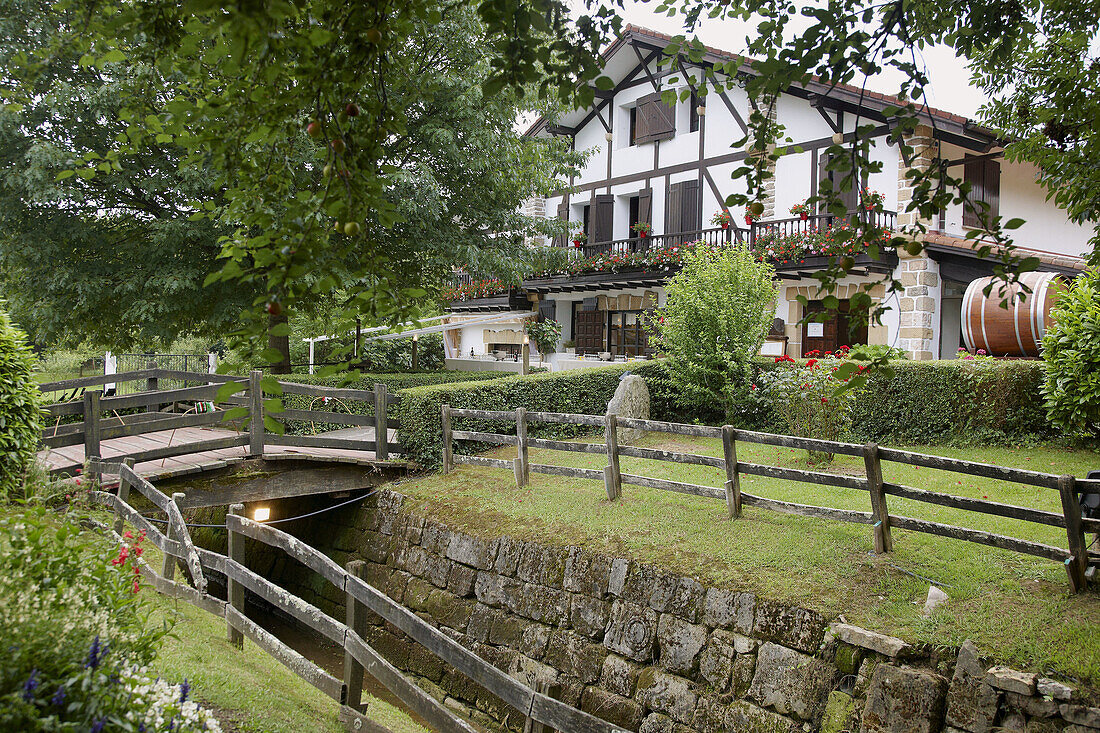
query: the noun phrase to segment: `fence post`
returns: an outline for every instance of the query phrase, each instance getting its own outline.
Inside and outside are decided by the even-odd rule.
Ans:
[[[525,335],[521,350],[521,375],[528,375],[530,372],[530,346],[528,337]]]
[[[722,436],[726,477],[725,486],[726,499],[730,518],[735,519],[741,515],[741,496],[737,466],[735,435],[735,428],[730,425],[724,425],[722,429]]]
[[[562,685],[547,678],[540,678],[535,681],[534,688],[536,692],[543,694],[552,699],[561,700]],[[552,733],[552,729],[530,717],[526,717],[524,726],[523,733]]]
[[[243,565],[245,561],[245,538],[234,531],[227,523],[228,538],[227,543],[227,555],[229,559]],[[244,614],[244,587],[236,581],[227,573],[227,603],[240,613]],[[243,634],[227,621],[227,640],[238,648],[243,648]],[[232,504],[228,513],[232,515],[242,516],[244,512],[244,504]]]
[[[249,386],[249,408],[250,420],[249,433],[250,437],[249,450],[249,455],[255,457],[263,456],[264,445],[263,393],[261,384],[262,374],[260,370],[253,370],[250,375]]]
[[[123,503],[128,503],[128,499],[130,491],[130,483],[120,469],[120,480],[117,492],[117,498]],[[123,532],[124,524],[123,514],[121,508],[116,508],[115,515],[114,529],[115,533],[121,536]],[[133,469],[136,461],[132,458],[124,458],[122,464],[126,467]]]
[[[604,469],[605,487],[609,500],[613,501],[618,498],[621,492],[621,485],[617,433],[617,418],[615,414],[608,414],[605,418],[605,439],[608,464]]]
[[[1081,510],[1075,486],[1076,480],[1073,475],[1063,475],[1057,480],[1066,523],[1070,556],[1065,562],[1071,588],[1074,593],[1084,591],[1087,585],[1086,572],[1088,561],[1087,545],[1083,529]]]
[[[866,472],[873,513],[873,541],[875,553],[879,554],[892,551],[893,547],[889,515],[883,483],[879,453],[879,446],[874,443],[866,443],[863,449]]]
[[[444,475],[450,472],[454,469],[453,459],[452,430],[451,409],[449,404],[442,404],[442,411],[443,454],[442,459],[442,468]]]
[[[103,392],[97,390],[85,392],[83,405],[84,439],[84,457],[88,467],[87,479],[97,479],[99,474],[98,459],[100,455],[101,428],[100,423],[100,400]]]
[[[363,712],[362,691],[365,669],[354,657],[345,644],[343,666],[343,680],[346,691],[346,705],[359,712]],[[366,635],[368,608],[352,594],[349,588],[345,586],[346,596],[346,627],[361,637]],[[361,579],[364,575],[365,562],[361,560],[353,560],[347,564],[347,574]]]
[[[529,450],[527,430],[527,408],[519,407],[516,411],[517,461],[516,465],[517,485],[523,487],[528,485],[530,473],[529,466]]]
[[[174,580],[176,562],[178,558],[165,552],[162,570],[162,576],[169,581]],[[181,527],[177,529],[171,522],[171,516],[166,514],[168,520],[166,536],[170,539],[179,541],[180,536],[187,530]],[[171,499],[178,507],[185,495],[184,493],[176,492],[171,495]]]
[[[157,376],[152,376],[147,378],[146,383],[146,392],[154,392],[159,390],[159,380]],[[146,413],[158,412],[160,409],[160,403],[156,404],[151,404],[146,406]],[[147,369],[154,369],[158,368],[158,363],[154,360],[147,361]]]
[[[377,382],[374,386],[376,443],[375,451],[377,460],[388,460],[387,399],[387,392],[385,384]]]

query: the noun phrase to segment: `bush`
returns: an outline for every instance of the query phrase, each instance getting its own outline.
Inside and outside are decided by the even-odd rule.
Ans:
[[[1047,375],[1042,390],[1050,421],[1073,437],[1096,437],[1100,432],[1100,273],[1093,271],[1079,277],[1058,301],[1051,315],[1053,322],[1043,338],[1043,358],[1047,366]]]
[[[41,430],[42,413],[40,405],[41,395],[34,377],[35,359],[26,342],[26,335],[16,327],[4,311],[0,311],[0,499],[9,501],[24,498],[27,470],[33,464]]]
[[[725,404],[730,417],[736,415],[736,408],[748,398],[753,375],[751,365],[763,342],[774,317],[777,289],[773,267],[758,259],[744,246],[713,248],[701,246],[685,253],[683,267],[666,285],[667,300],[650,326],[656,335],[658,348],[668,356],[668,369],[674,384],[690,404],[701,406],[716,403]]]
[[[410,458],[426,468],[438,467],[442,453],[441,406],[446,403],[452,407],[486,410],[513,410],[520,407],[538,411],[604,415],[624,372],[633,372],[648,379],[650,375],[663,373],[663,365],[653,362],[502,378],[489,381],[434,385],[405,390],[395,409],[400,423],[400,440]],[[531,423],[529,433],[534,436],[553,437],[571,437],[593,432],[584,426]],[[515,422],[480,421],[463,418],[454,420],[453,428],[515,434]],[[467,452],[467,447],[455,445],[457,451]]]
[[[188,685],[172,685],[146,674],[143,667],[154,658],[168,629],[146,623],[144,596],[138,592],[140,576],[136,571],[143,538],[131,538],[131,544],[108,554],[103,544],[67,525],[58,525],[42,510],[17,512],[0,522],[0,644],[5,653],[0,664],[0,730],[41,731],[78,730],[89,731],[220,730],[214,718],[187,699]]]

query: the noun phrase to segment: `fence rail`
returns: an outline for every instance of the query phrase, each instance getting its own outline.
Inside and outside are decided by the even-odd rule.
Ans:
[[[560,701],[511,677],[363,580],[365,562],[351,560],[346,568],[292,535],[244,517],[242,504],[233,505],[225,520],[229,537],[225,556],[194,546],[177,507],[183,494],[168,497],[133,472],[131,459],[123,465],[118,495],[93,490],[92,500],[115,511],[114,532],[122,542],[125,521],[146,532],[146,537],[164,553],[163,571],[159,574],[145,563],[145,575],[159,592],[188,601],[226,620],[228,641],[241,648],[246,637],[341,706],[341,718],[353,717],[352,729],[379,732],[386,730],[361,715],[363,674],[368,672],[435,729],[447,733],[475,733],[475,729],[463,718],[415,684],[364,640],[371,613],[413,639],[432,655],[451,666],[524,716],[530,725],[545,725],[548,729],[584,733],[627,733],[624,729]],[[244,538],[277,548],[346,594],[346,618],[341,622],[247,567]],[[343,674],[341,680],[298,653],[245,615],[245,590],[258,597],[340,646],[343,654]],[[135,488],[167,514],[167,536],[129,504],[129,489]],[[226,576],[227,601],[206,593],[206,572],[214,572]],[[176,560],[184,560],[195,588],[174,579]]]
[[[60,401],[44,406],[44,412],[54,423],[43,430],[39,439],[44,448],[60,448],[82,444],[93,478],[106,461],[100,461],[104,441],[182,428],[219,425],[236,431],[238,435],[131,452],[109,458],[108,463],[121,463],[125,457],[142,462],[212,450],[248,446],[250,456],[262,456],[265,445],[372,450],[378,460],[387,460],[391,453],[403,454],[402,445],[389,438],[388,431],[399,426],[388,414],[401,397],[389,392],[384,384],[376,384],[373,390],[336,388],[279,381],[255,371],[246,377],[211,374],[158,368],[45,383],[39,387],[43,393],[63,393]],[[373,439],[277,434],[264,428],[268,417],[305,422],[376,428]],[[321,399],[321,408],[276,410],[264,398],[286,393]],[[373,407],[373,416],[338,412],[328,406],[349,402],[364,403]],[[106,397],[102,390],[91,389],[109,384],[139,383],[143,390]],[[174,386],[164,390],[166,382]]]
[[[623,483],[726,501],[731,519],[737,519],[744,505],[790,514],[870,525],[875,553],[891,552],[893,545],[892,528],[952,538],[1053,560],[1064,564],[1074,593],[1085,589],[1090,556],[1084,533],[1100,533],[1100,520],[1082,517],[1078,491],[1100,489],[1100,480],[1058,475],[880,447],[872,442],[864,445],[735,429],[731,426],[715,427],[607,416],[530,412],[521,407],[513,412],[453,408],[442,405],[443,471],[450,472],[457,463],[514,470],[518,487],[526,486],[531,472],[603,481],[608,500],[614,501],[621,493]],[[883,461],[1019,483],[1058,491],[1064,511],[1060,513],[935,492],[883,481]],[[887,496],[1062,528],[1067,530],[1068,550],[1043,543],[890,513]],[[869,493],[870,512],[800,504],[753,495],[740,490],[740,475],[751,475],[845,488]],[[761,465],[737,460],[737,444],[743,442],[863,457],[866,477],[847,476],[819,471]],[[621,456],[718,468],[724,473],[722,488],[622,473],[618,464]],[[623,428],[722,439],[723,457],[618,445],[618,429]],[[604,427],[604,445],[528,438],[527,427],[531,421]],[[606,455],[607,463],[603,470],[531,464],[528,457],[529,447]],[[513,461],[455,453],[455,440],[517,446],[517,456]],[[457,418],[517,423],[516,435],[455,429],[452,422]]]

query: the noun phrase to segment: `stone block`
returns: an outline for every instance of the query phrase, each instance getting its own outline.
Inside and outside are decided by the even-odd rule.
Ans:
[[[917,298],[929,295],[927,286],[914,285],[914,286],[905,288],[904,293],[908,296]],[[919,303],[917,303],[917,310],[925,310],[921,308]]]
[[[985,682],[986,670],[979,657],[977,647],[967,639],[961,646],[948,692],[945,721],[947,725],[973,733],[989,733],[997,713],[1000,695],[996,690]]]
[[[706,588],[694,578],[682,576],[678,579],[674,592],[663,609],[656,610],[672,614],[690,623],[699,623],[703,613]]]
[[[724,733],[728,730],[726,726],[726,720],[728,712],[728,705],[715,695],[701,695],[698,700],[691,724],[692,730],[701,733]]]
[[[602,667],[608,653],[602,645],[594,643],[582,636],[570,631],[556,631],[551,637],[545,656],[545,662],[563,673],[586,683],[595,683],[599,678]]]
[[[1018,693],[1008,692],[1005,696],[1006,707],[1025,713],[1030,718],[1052,718],[1060,715],[1059,703],[1054,700],[1049,700],[1040,696],[1022,695]]]
[[[650,607],[660,612],[664,611],[673,597],[680,577],[652,566],[633,562],[630,567],[622,594],[623,599],[633,604]]]
[[[899,300],[900,308],[901,312],[912,312],[915,308],[915,298],[910,298],[904,297]]]
[[[473,595],[474,586],[478,571],[474,568],[459,564],[453,564],[450,571],[447,582],[447,589],[459,596],[466,597]]]
[[[1039,678],[1037,681],[1037,690],[1039,694],[1048,697],[1064,702],[1072,699],[1074,692],[1074,688],[1070,686],[1048,678]]]
[[[386,563],[390,560],[392,546],[390,538],[371,531],[364,531],[358,549],[366,561],[376,563]]]
[[[414,674],[438,682],[442,679],[444,669],[443,661],[420,644],[414,643],[409,646],[409,655],[407,669]]]
[[[604,643],[607,648],[628,658],[644,662],[652,660],[655,652],[658,615],[654,609],[617,600],[612,606]]]
[[[737,654],[732,643],[725,638],[728,632],[714,631],[699,657],[699,674],[716,692],[725,692],[729,686],[732,670]]]
[[[564,625],[568,621],[569,607],[569,595],[562,591],[535,585],[517,583],[512,592],[506,592],[505,599],[506,608],[526,618],[542,623],[554,626]]]
[[[622,596],[624,592],[626,581],[629,571],[630,561],[624,558],[616,558],[611,560],[611,566],[609,574],[608,593],[614,596]]]
[[[532,543],[527,543],[521,552],[516,570],[516,577],[526,582],[553,588],[561,588],[563,584],[566,557],[560,548],[546,547]]]
[[[482,570],[490,570],[496,558],[499,541],[486,539],[459,532],[452,532],[446,552],[446,557],[456,562]]]
[[[511,537],[500,537],[498,544],[498,548],[497,555],[494,562],[493,569],[496,573],[507,576],[514,576],[523,547],[524,543]]]
[[[1037,687],[1037,675],[1018,671],[1002,666],[996,666],[987,670],[985,678],[986,683],[997,689],[1009,692],[1015,692],[1022,695],[1034,695]]]
[[[517,581],[508,577],[482,571],[477,574],[474,587],[475,596],[481,603],[494,608],[503,606],[507,597],[521,586]]]
[[[425,522],[425,517],[418,515],[407,515],[407,520],[404,535],[405,541],[411,544],[420,544]]]
[[[778,643],[811,654],[815,653],[822,641],[825,627],[825,619],[821,614],[808,609],[787,606],[762,599],[757,599],[755,611],[753,636]]]
[[[531,622],[506,613],[499,613],[494,620],[487,640],[489,644],[508,646],[514,648],[518,648],[526,628]]]
[[[563,586],[565,590],[575,593],[585,594],[594,598],[603,598],[608,592],[611,564],[611,558],[604,555],[588,552],[579,547],[571,547],[565,565]]]
[[[729,629],[745,634],[751,634],[753,630],[755,603],[755,596],[749,593],[731,591],[715,588],[709,588],[706,592],[702,622],[706,625],[714,628]]]
[[[910,271],[923,271],[928,269],[928,260],[923,258],[918,258],[907,261],[907,269]]]
[[[686,724],[690,722],[696,706],[697,696],[688,680],[661,671],[652,667],[641,670],[637,685],[637,698],[650,709],[666,714],[674,720]]]
[[[933,286],[939,286],[939,278],[938,274],[931,272],[922,272],[918,274],[918,283],[922,285]]]
[[[426,520],[421,535],[421,547],[428,552],[440,556],[444,555],[449,544],[450,538],[450,532],[445,525],[430,520]]]
[[[642,722],[639,728],[639,733],[696,733],[691,727],[678,723],[667,716],[659,713],[649,713]]]
[[[621,377],[618,385],[612,398],[608,404],[606,415],[614,414],[620,417],[649,420],[650,414],[650,397],[648,388],[643,378],[637,375],[628,374]],[[635,443],[645,435],[645,431],[636,429],[624,428],[617,428],[617,434],[620,444],[629,445]]]
[[[742,697],[747,694],[755,675],[756,655],[752,654],[738,654],[734,662],[731,678],[731,691],[735,697]]]
[[[597,640],[602,640],[610,615],[610,604],[606,602],[585,595],[573,594],[570,601],[570,613],[569,624],[575,630],[584,635]]]
[[[916,299],[916,311],[933,312],[935,308],[935,301],[934,297],[922,296]]]
[[[917,285],[917,276],[915,273],[903,272],[899,274],[899,279],[903,287],[911,287]]]
[[[1062,718],[1069,722],[1079,726],[1083,726],[1094,729],[1100,729],[1100,707],[1091,707],[1083,705],[1071,704],[1062,703],[1059,707],[1059,711]]]
[[[945,679],[931,672],[882,663],[875,666],[862,716],[861,733],[938,733],[944,711],[948,683]]]
[[[658,620],[657,639],[659,652],[658,663],[665,670],[690,677],[694,673],[697,663],[697,659],[707,639],[707,627],[688,623],[670,614],[662,614]]]
[[[428,614],[434,622],[459,630],[464,630],[472,614],[475,603],[472,599],[465,599],[444,590],[435,589],[430,594],[420,610]]]
[[[747,695],[755,701],[784,715],[793,715],[801,720],[815,723],[820,720],[827,698],[838,675],[838,670],[832,665],[822,660],[773,643],[763,644],[757,654],[756,671]]]
[[[859,714],[855,699],[850,695],[838,690],[830,693],[826,703],[820,728],[821,733],[842,733],[859,729]]]
[[[643,707],[633,700],[595,687],[590,686],[585,688],[582,694],[580,704],[581,710],[627,730],[634,730],[641,724],[645,711]]]
[[[894,658],[911,649],[910,645],[900,639],[875,632],[845,623],[832,623],[829,630],[842,641],[848,644],[866,649],[890,658]]]
[[[766,710],[744,700],[738,700],[729,709],[727,713],[727,729],[739,733],[799,733],[802,729],[795,721],[776,713]]]
[[[614,693],[627,697],[631,697],[635,694],[637,680],[642,667],[635,663],[615,654],[610,654],[605,659],[602,667],[599,682],[600,686]]]
[[[519,650],[524,654],[532,658],[538,659],[542,659],[547,649],[548,643],[552,632],[551,628],[542,624],[534,623],[529,623],[523,631],[519,646]]]
[[[835,664],[842,673],[848,675],[853,675],[857,673],[864,654],[864,650],[841,641],[837,646],[835,654]]]
[[[466,633],[478,641],[485,642],[489,641],[492,626],[502,617],[502,611],[477,603],[475,606],[469,622],[467,623]]]
[[[513,661],[511,667],[507,670],[510,676],[528,686],[534,688],[541,683],[550,683],[558,680],[559,674],[557,670],[550,666],[523,655],[518,655]]]

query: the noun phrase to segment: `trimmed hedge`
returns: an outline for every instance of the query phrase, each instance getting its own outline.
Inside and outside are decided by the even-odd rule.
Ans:
[[[1057,435],[1047,420],[1040,388],[1046,375],[1042,361],[992,360],[921,362],[892,361],[893,375],[875,372],[861,398],[856,401],[852,427],[847,439],[855,442],[874,441],[886,444],[1018,444],[1052,439]],[[441,406],[490,410],[512,410],[521,406],[538,411],[604,414],[621,376],[628,371],[642,376],[650,390],[652,419],[719,425],[727,415],[723,404],[702,410],[689,407],[679,397],[663,362],[645,363],[472,382],[427,386],[404,390],[396,411],[401,425],[399,438],[413,460],[428,468],[439,466],[442,451]],[[745,417],[740,427],[782,433],[767,407],[756,405],[741,411]],[[529,433],[541,437],[573,437],[593,432],[588,427],[532,423]],[[455,419],[453,428],[514,434],[514,422]],[[774,368],[773,360],[757,360],[759,373]],[[465,452],[464,447],[456,444],[456,451]]]

